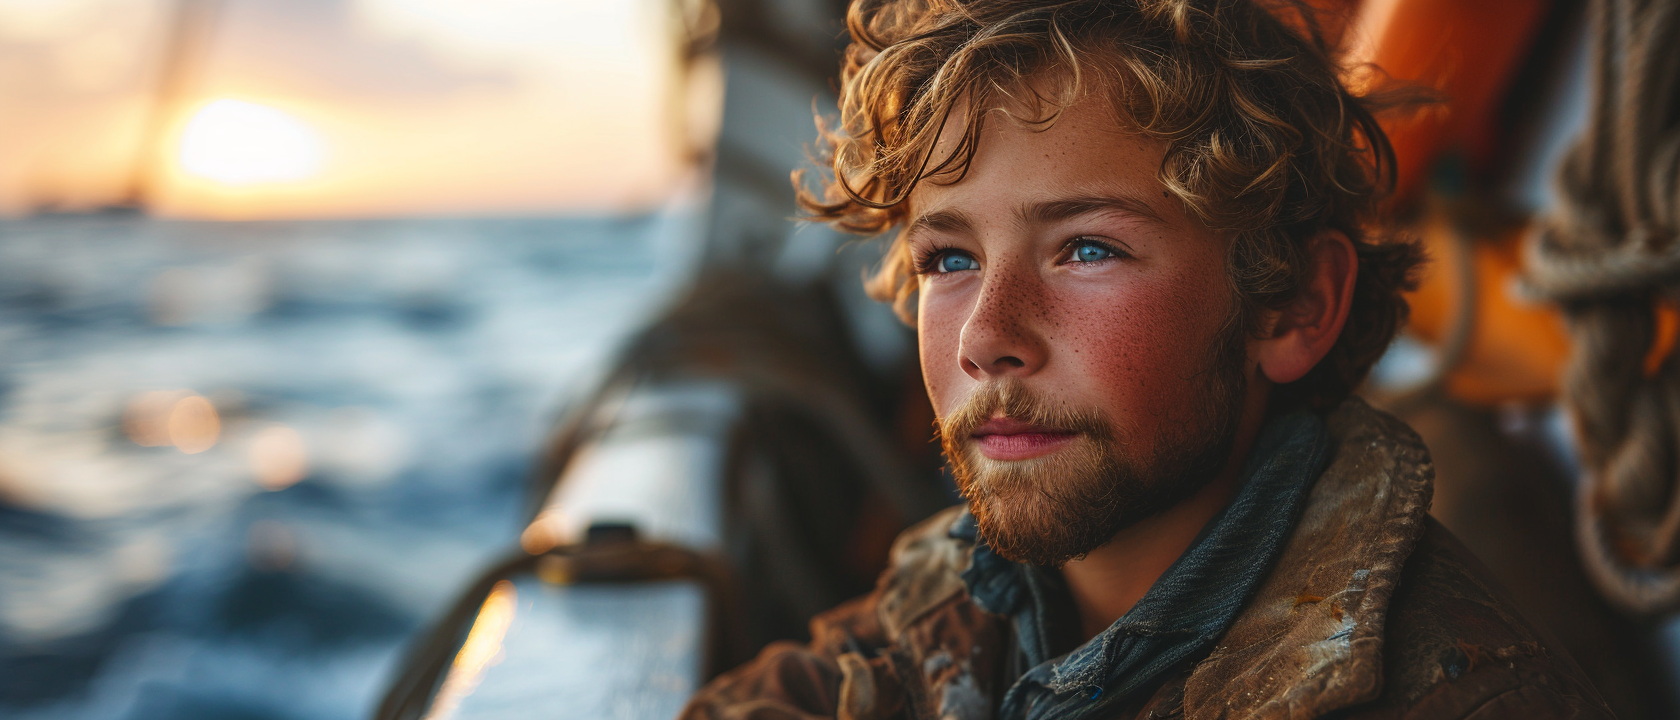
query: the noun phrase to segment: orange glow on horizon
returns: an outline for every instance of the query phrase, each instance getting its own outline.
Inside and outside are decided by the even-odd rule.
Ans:
[[[23,55],[13,73],[0,73],[0,102],[20,109],[0,118],[0,214],[24,214],[43,209],[86,209],[129,198],[139,176],[148,212],[158,216],[223,220],[640,211],[685,198],[701,176],[673,119],[689,116],[703,129],[720,114],[721,80],[687,92],[675,41],[676,23],[666,0],[596,3],[583,0],[345,0],[346,12],[330,17],[292,11],[285,0],[227,4],[200,59],[189,69],[178,107],[157,131],[157,148],[143,147],[141,130],[159,100],[151,95],[167,3],[140,12],[119,0],[66,0],[82,10],[59,9],[28,22],[0,23],[0,45]],[[96,34],[124,40],[107,43],[123,62],[97,65],[85,39]],[[0,0],[0,21],[11,16]]]
[[[195,112],[184,128],[175,160],[185,173],[232,186],[308,180],[320,174],[326,158],[326,147],[316,130],[293,116],[271,106],[227,98],[210,101]]]

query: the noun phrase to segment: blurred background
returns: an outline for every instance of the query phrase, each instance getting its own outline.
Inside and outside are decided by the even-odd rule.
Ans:
[[[799,638],[809,614],[868,589],[897,531],[955,499],[940,469],[908,330],[860,290],[880,248],[795,222],[787,171],[805,164],[814,110],[830,109],[845,3],[822,0],[0,0],[0,716],[26,718],[670,717],[698,683],[774,638]],[[1442,104],[1386,120],[1401,160],[1389,231],[1421,236],[1434,259],[1413,299],[1414,317],[1364,393],[1423,432],[1439,469],[1435,513],[1489,565],[1536,623],[1560,638],[1624,718],[1676,717],[1680,634],[1664,603],[1608,580],[1619,567],[1583,535],[1583,477],[1602,453],[1582,453],[1564,394],[1574,345],[1560,306],[1524,287],[1524,251],[1562,202],[1555,179],[1573,141],[1593,123],[1599,6],[1573,0],[1316,0],[1326,37],[1349,58],[1439,94]],[[1657,309],[1636,353],[1654,378],[1666,369],[1680,314]],[[1677,494],[1664,482],[1618,508],[1659,517]],[[1623,555],[1660,585],[1667,555]]]
[[[683,68],[681,7],[659,0],[600,2],[537,0],[4,0],[0,8],[0,302],[0,716],[52,718],[350,718],[368,715],[401,648],[487,559],[517,541],[525,480],[563,400],[676,288],[695,257],[698,163],[689,146],[715,132],[721,99],[716,67]]]
[[[685,155],[685,84],[695,82],[694,121],[716,123],[717,73],[682,73],[679,38],[683,28],[667,3],[648,0],[606,3],[499,0],[471,3],[442,0],[192,0],[10,0],[0,7],[4,156],[0,163],[0,208],[11,214],[142,204],[154,216],[202,219],[253,219],[485,214],[595,214],[645,211],[668,200],[692,170]]]

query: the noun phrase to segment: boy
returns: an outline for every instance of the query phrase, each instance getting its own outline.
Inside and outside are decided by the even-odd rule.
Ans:
[[[839,126],[824,136],[835,174],[800,200],[812,216],[860,233],[900,230],[871,289],[917,326],[922,369],[948,461],[966,502],[906,532],[875,592],[816,618],[809,647],[780,643],[698,693],[684,718],[1038,718],[1609,717],[1608,711],[1571,661],[1545,645],[1488,584],[1485,571],[1427,514],[1433,470],[1412,430],[1351,396],[1406,316],[1402,293],[1419,258],[1414,246],[1365,234],[1392,158],[1364,101],[1348,92],[1324,49],[1279,18],[1310,28],[1310,12],[1272,13],[1248,0],[856,0],[849,13]]]

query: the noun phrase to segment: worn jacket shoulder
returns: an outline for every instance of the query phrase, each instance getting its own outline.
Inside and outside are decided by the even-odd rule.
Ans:
[[[954,506],[938,513],[905,531],[895,542],[890,555],[888,568],[879,579],[877,614],[889,641],[897,639],[907,627],[942,603],[959,595],[967,595],[960,574],[968,567],[972,553],[972,544],[965,540],[951,537],[950,530],[964,510],[963,506]]]
[[[1431,518],[1407,563],[1391,604],[1382,696],[1349,716],[1357,718],[1609,718],[1611,713],[1570,657],[1556,650],[1517,612],[1485,568],[1451,533]]]
[[[1334,449],[1327,466],[1310,491],[1301,518],[1271,573],[1210,655],[1194,669],[1184,688],[1184,714],[1193,720],[1220,718],[1310,718],[1369,701],[1381,694],[1384,628],[1390,597],[1399,583],[1402,569],[1420,536],[1432,493],[1433,466],[1421,439],[1404,423],[1354,397],[1337,408],[1327,419]]]
[[[1544,643],[1492,586],[1489,573],[1443,528],[1427,515],[1435,471],[1421,438],[1401,421],[1352,398],[1330,415],[1329,426],[1336,451],[1310,493],[1303,514],[1273,571],[1210,655],[1191,670],[1183,688],[1183,711],[1190,720],[1234,718],[1530,718],[1609,717],[1603,705],[1573,662]]]

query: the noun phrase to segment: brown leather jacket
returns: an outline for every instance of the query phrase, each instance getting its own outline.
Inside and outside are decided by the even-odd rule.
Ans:
[[[1116,717],[1203,720],[1249,718],[1608,718],[1612,715],[1572,660],[1545,642],[1503,599],[1484,568],[1449,533],[1427,515],[1434,471],[1418,435],[1402,422],[1354,398],[1331,413],[1332,460],[1309,494],[1304,512],[1276,566],[1210,653],[1184,667]],[[809,646],[774,643],[752,662],[718,678],[698,693],[681,715],[684,720],[784,720],[837,717],[843,720],[986,720],[1013,680],[1006,668],[1012,641],[1012,624],[973,605],[960,578],[972,548],[947,533],[960,511],[953,507],[901,535],[875,592],[816,617]]]

